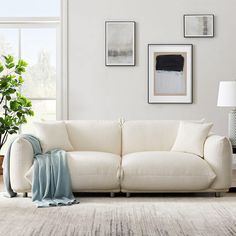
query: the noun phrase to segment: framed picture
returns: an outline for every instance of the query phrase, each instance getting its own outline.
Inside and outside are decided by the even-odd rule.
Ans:
[[[105,24],[105,62],[106,66],[135,66],[135,22],[133,21],[106,21]]]
[[[212,14],[196,14],[192,15],[184,15],[184,37],[189,38],[205,38],[214,37],[214,15]]]
[[[192,52],[193,48],[192,44],[149,44],[148,47],[148,103],[192,103]]]

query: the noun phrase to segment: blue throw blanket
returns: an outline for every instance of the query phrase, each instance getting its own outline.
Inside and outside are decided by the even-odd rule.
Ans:
[[[21,135],[20,137],[24,138],[31,143],[34,153],[34,162],[32,188],[32,199],[35,204],[39,207],[43,207],[63,205],[69,205],[79,203],[74,197],[72,192],[70,176],[67,164],[66,154],[65,151],[57,149],[49,151],[45,154],[42,154],[42,149],[39,140],[35,137],[31,135]],[[10,155],[11,151],[12,143],[11,144],[4,159],[4,181],[6,190],[10,197],[15,197],[17,194],[13,191],[11,187],[10,174]]]

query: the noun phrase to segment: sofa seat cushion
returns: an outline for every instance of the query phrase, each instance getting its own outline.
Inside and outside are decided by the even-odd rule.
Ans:
[[[120,188],[119,180],[121,157],[115,154],[102,152],[77,151],[79,152],[67,152],[67,157],[69,170],[71,175],[72,186],[72,190],[76,192],[85,191],[98,191],[119,190]]]
[[[216,176],[215,174],[205,160],[193,154],[163,151],[153,151],[151,152],[142,152],[134,153],[123,156],[122,161],[122,165],[123,179],[121,183],[121,187],[123,191],[148,191],[152,192],[159,191],[194,191],[203,190],[209,188]]]

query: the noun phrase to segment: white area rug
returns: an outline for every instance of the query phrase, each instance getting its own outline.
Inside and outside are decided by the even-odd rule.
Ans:
[[[81,204],[65,207],[58,207],[38,209],[33,205],[30,198],[24,198],[20,197],[10,199],[0,196],[0,234],[5,236],[10,235],[41,235],[45,236],[50,235],[99,235],[103,236],[110,235],[141,235],[156,236],[161,235],[170,236],[187,235],[191,236],[210,235],[215,236],[236,235],[236,194],[228,194],[224,197],[220,198],[216,198],[208,195],[200,196],[196,195],[166,195],[135,195],[130,198],[120,197],[111,198],[106,195],[96,197],[92,195],[80,197]]]

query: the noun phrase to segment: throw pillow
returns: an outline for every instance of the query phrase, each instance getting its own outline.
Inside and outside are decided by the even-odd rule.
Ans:
[[[45,153],[53,149],[59,148],[60,149],[67,151],[72,151],[73,149],[69,139],[65,123],[62,121],[58,121],[54,122],[34,122],[34,126],[36,135],[39,139],[40,140],[43,151],[43,153]]]
[[[212,123],[203,123],[185,122],[181,121],[179,127],[178,133],[174,144],[171,151],[185,152],[195,154],[201,157],[203,157],[204,149],[204,144],[209,132],[213,125]]]

